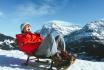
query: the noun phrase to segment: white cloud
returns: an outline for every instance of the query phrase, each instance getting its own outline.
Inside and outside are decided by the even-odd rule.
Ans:
[[[60,20],[50,20],[52,21],[48,21],[48,23],[55,23],[65,25],[77,25],[77,24],[73,22],[69,22]]]
[[[16,12],[17,10],[17,12],[20,16],[24,16],[31,17],[36,16],[49,15],[53,13],[54,13],[54,11],[53,7],[50,6],[50,5],[43,3],[42,5],[38,5],[31,3],[27,3],[29,4],[20,5],[18,6]]]
[[[68,0],[59,0],[61,1],[55,0],[43,0],[41,1],[37,0],[40,2],[37,3],[29,1],[29,2],[17,5],[16,10],[14,13],[17,18],[19,15],[19,19],[27,19],[31,17],[34,17],[48,15],[52,15],[56,13],[57,12],[61,11],[61,8],[63,8],[64,4],[65,6]]]

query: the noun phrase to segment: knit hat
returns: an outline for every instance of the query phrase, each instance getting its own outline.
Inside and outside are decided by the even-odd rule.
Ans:
[[[22,32],[24,28],[26,25],[32,26],[28,23],[26,22],[25,22],[23,24],[22,23],[20,28]]]

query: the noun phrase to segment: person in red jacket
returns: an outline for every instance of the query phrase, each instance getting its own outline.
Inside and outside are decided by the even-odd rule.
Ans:
[[[43,39],[41,35],[39,34],[35,34],[31,32],[31,25],[26,23],[22,24],[21,25],[21,34],[17,34],[16,36],[17,44],[19,49],[24,52],[28,55],[32,56],[33,52],[36,52]]]
[[[52,34],[52,32],[48,32],[47,36],[44,38],[39,34],[35,33],[32,33],[31,30],[31,25],[26,23],[22,24],[21,25],[21,34],[17,34],[16,37],[17,47],[18,45],[19,50],[23,51],[25,53],[29,56],[27,59],[26,63],[25,63],[27,66],[29,59],[30,56],[35,56],[39,58],[45,58],[54,56],[55,54],[61,50],[64,50],[65,52],[65,42],[62,36],[61,35],[57,35],[55,38]]]

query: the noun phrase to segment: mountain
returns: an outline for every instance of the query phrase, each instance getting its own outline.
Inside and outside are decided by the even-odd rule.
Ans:
[[[51,33],[55,36],[59,34],[64,35],[70,34],[72,32],[80,29],[81,28],[77,25],[75,25],[71,23],[62,21],[54,20],[55,21],[50,21],[42,26],[42,29],[38,31],[40,33],[45,37],[48,33],[53,32]]]
[[[99,20],[97,21],[93,21],[87,24],[81,29],[74,32],[70,34],[65,36],[67,48],[68,51],[72,51],[78,53],[83,53],[88,55],[99,56],[103,57],[104,56],[103,52],[104,54],[104,20]]]
[[[16,46],[14,40],[15,42],[15,38],[5,35],[1,33],[0,34],[0,49],[1,49],[7,50],[16,49]]]

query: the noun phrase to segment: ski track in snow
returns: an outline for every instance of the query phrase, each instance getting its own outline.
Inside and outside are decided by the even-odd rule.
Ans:
[[[25,63],[25,61],[27,57],[25,54],[20,51],[16,50],[8,51],[4,50],[0,50],[0,70],[45,70],[47,69],[38,68],[40,67],[35,67],[25,66],[21,65],[24,61]],[[78,59],[76,59],[75,63],[71,65],[71,66],[66,69],[68,70],[104,70],[104,62],[96,62],[84,60]],[[42,60],[45,61],[45,59]],[[43,67],[45,66],[44,64]],[[34,58],[33,56],[32,58]],[[40,66],[42,66],[41,64]]]

